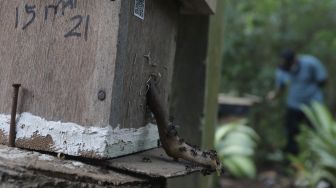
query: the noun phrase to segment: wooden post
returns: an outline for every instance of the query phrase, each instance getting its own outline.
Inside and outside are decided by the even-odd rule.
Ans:
[[[223,46],[224,27],[223,23],[224,13],[224,1],[218,1],[217,9],[215,15],[210,18],[209,42],[207,67],[206,86],[205,113],[203,134],[202,145],[205,148],[211,148],[215,146],[213,142],[215,129],[217,122],[218,103],[217,98],[219,92],[221,67],[222,62],[223,50]],[[200,178],[199,186],[203,188],[208,187],[206,188],[214,187],[214,177],[210,176]]]
[[[48,0],[0,0],[0,42],[0,143],[5,145],[8,140],[9,125],[8,121],[11,107],[12,83],[21,83],[23,87],[19,97],[18,110],[17,131],[15,143],[16,147],[60,153],[71,155],[98,159],[116,157],[157,147],[158,134],[156,126],[146,119],[146,83],[149,78],[155,76],[160,83],[159,90],[164,100],[168,101],[175,54],[177,25],[179,10],[179,5],[176,1],[154,0],[105,1],[97,0],[64,0],[60,1]]]
[[[177,47],[174,66],[174,70],[172,86],[171,103],[171,107],[170,114],[173,118],[175,124],[180,126],[178,131],[181,136],[189,142],[200,146],[202,133],[201,134],[202,121],[204,109],[205,81],[206,68],[205,63],[207,56],[208,33],[209,25],[209,16],[205,15],[180,15],[178,19],[179,21],[178,28]],[[194,174],[187,177],[184,177],[168,180],[168,188],[174,188],[197,187],[197,181],[194,180],[199,178],[199,174]]]

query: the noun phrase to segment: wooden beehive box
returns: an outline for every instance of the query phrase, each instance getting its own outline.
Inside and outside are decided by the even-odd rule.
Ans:
[[[19,100],[16,132],[16,143],[17,147],[95,158],[110,158],[157,147],[158,134],[156,126],[146,121],[146,102],[145,97],[147,80],[153,75],[158,79],[160,94],[167,103],[175,54],[178,16],[180,8],[176,1],[164,0],[0,0],[0,142],[4,144],[8,143],[9,125],[13,82],[22,84]]]

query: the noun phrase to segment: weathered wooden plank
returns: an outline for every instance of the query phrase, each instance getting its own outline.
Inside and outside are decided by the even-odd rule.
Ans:
[[[247,97],[236,97],[230,96],[223,94],[219,94],[218,97],[218,104],[223,105],[232,105],[247,106],[251,106],[256,103],[260,102],[261,100],[260,98],[255,96]]]
[[[182,3],[182,7],[181,12],[185,14],[206,14],[204,15],[210,14],[214,14],[216,10],[217,0],[180,0]]]
[[[110,109],[114,76],[116,55],[120,6],[120,1],[92,0],[69,0],[65,1],[47,0],[43,1],[37,0],[0,0],[0,6],[0,37],[0,74],[1,78],[0,85],[0,113],[9,114],[11,105],[12,83],[21,83],[23,87],[19,108],[19,112],[29,112],[33,114],[53,121],[74,122],[84,126],[104,126],[109,123],[110,115]],[[97,99],[98,90],[106,90],[106,100],[102,102]],[[56,13],[53,7],[58,7]]]
[[[189,163],[181,161],[177,162],[167,156],[162,149],[156,149],[121,158],[108,161],[86,161],[89,163],[73,160],[63,160],[51,155],[43,154],[36,152],[23,150],[15,148],[11,148],[4,146],[0,146],[0,186],[11,187],[15,187],[22,184],[26,187],[107,187],[118,187],[122,188],[127,187],[165,187],[165,178],[173,178],[190,174],[202,170],[202,167],[196,167]]]
[[[9,187],[16,187],[21,184],[25,187],[124,187],[149,187],[150,183],[149,179],[142,179],[128,175],[119,173],[110,169],[99,166],[88,165],[82,162],[69,160],[61,160],[56,157],[36,152],[31,152],[13,148],[9,148],[5,146],[0,146],[0,171],[1,177],[0,182],[0,186]],[[135,186],[130,186],[131,184]]]
[[[137,129],[122,129],[118,128],[114,129],[110,127],[85,127],[72,123],[65,123],[50,121],[28,113],[23,113],[17,118],[16,139],[16,147],[27,148],[35,150],[42,150],[52,152],[64,153],[70,155],[101,159],[114,157],[149,149],[152,148],[157,147],[157,141],[158,137],[157,126],[153,124],[148,124],[147,126]],[[10,116],[0,115],[0,143],[7,144],[8,140]]]
[[[112,113],[111,117],[117,117],[111,119],[111,125],[120,125],[121,128],[126,127],[132,127],[136,128],[141,127],[145,123],[146,111],[146,83],[151,76],[157,77],[159,83],[158,86],[163,100],[167,102],[171,84],[176,45],[178,7],[176,1],[166,0],[146,0],[144,21],[134,15],[134,0],[122,1],[122,6],[120,30],[120,44],[118,52],[116,79],[116,83],[113,90]]]
[[[128,156],[115,159],[106,162],[106,166],[107,166],[143,175],[153,178],[171,178],[180,176],[184,176],[192,173],[201,171],[203,168],[192,164],[188,162],[184,161],[175,161],[171,158],[167,156],[162,148],[158,148],[160,149],[155,149]]]

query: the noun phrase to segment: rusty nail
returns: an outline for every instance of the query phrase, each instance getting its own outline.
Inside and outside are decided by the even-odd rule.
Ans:
[[[18,99],[19,89],[21,86],[21,84],[14,84],[12,85],[14,89],[13,96],[12,106],[11,113],[10,127],[9,136],[9,141],[8,146],[11,147],[15,147],[16,131],[16,117],[17,107]]]
[[[106,98],[106,92],[104,90],[100,90],[98,93],[98,98],[100,101],[104,101]]]

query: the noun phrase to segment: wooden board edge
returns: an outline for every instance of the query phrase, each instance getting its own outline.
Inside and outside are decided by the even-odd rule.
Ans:
[[[67,160],[60,159],[55,156],[44,154],[37,152],[26,151],[18,148],[11,148],[4,146],[0,146],[0,172],[6,179],[15,179],[15,181],[11,182],[1,181],[0,186],[3,187],[8,187],[6,185],[16,182],[21,182],[21,186],[17,186],[22,188],[22,180],[24,183],[25,187],[50,187],[50,184],[56,187],[123,187],[129,187],[128,184],[147,184],[148,180],[143,178],[140,178],[120,172],[115,171],[112,169],[107,169],[104,167],[75,160]],[[37,180],[36,177],[42,178]]]
[[[182,14],[193,14],[210,15],[215,14],[216,10],[217,2],[217,0],[180,0],[181,4],[182,4],[181,13]]]
[[[113,129],[110,125],[103,127],[86,127],[73,123],[66,123],[44,120],[46,119],[27,113],[23,113],[17,117],[16,138],[16,147],[29,149],[33,150],[67,154],[73,156],[79,156],[88,158],[103,159],[112,158],[150,149],[157,147],[159,137],[156,124],[148,124],[144,127],[136,129],[132,128],[127,128],[121,129],[117,127]],[[4,144],[8,143],[9,125],[10,119],[9,115],[0,114],[0,143]]]

